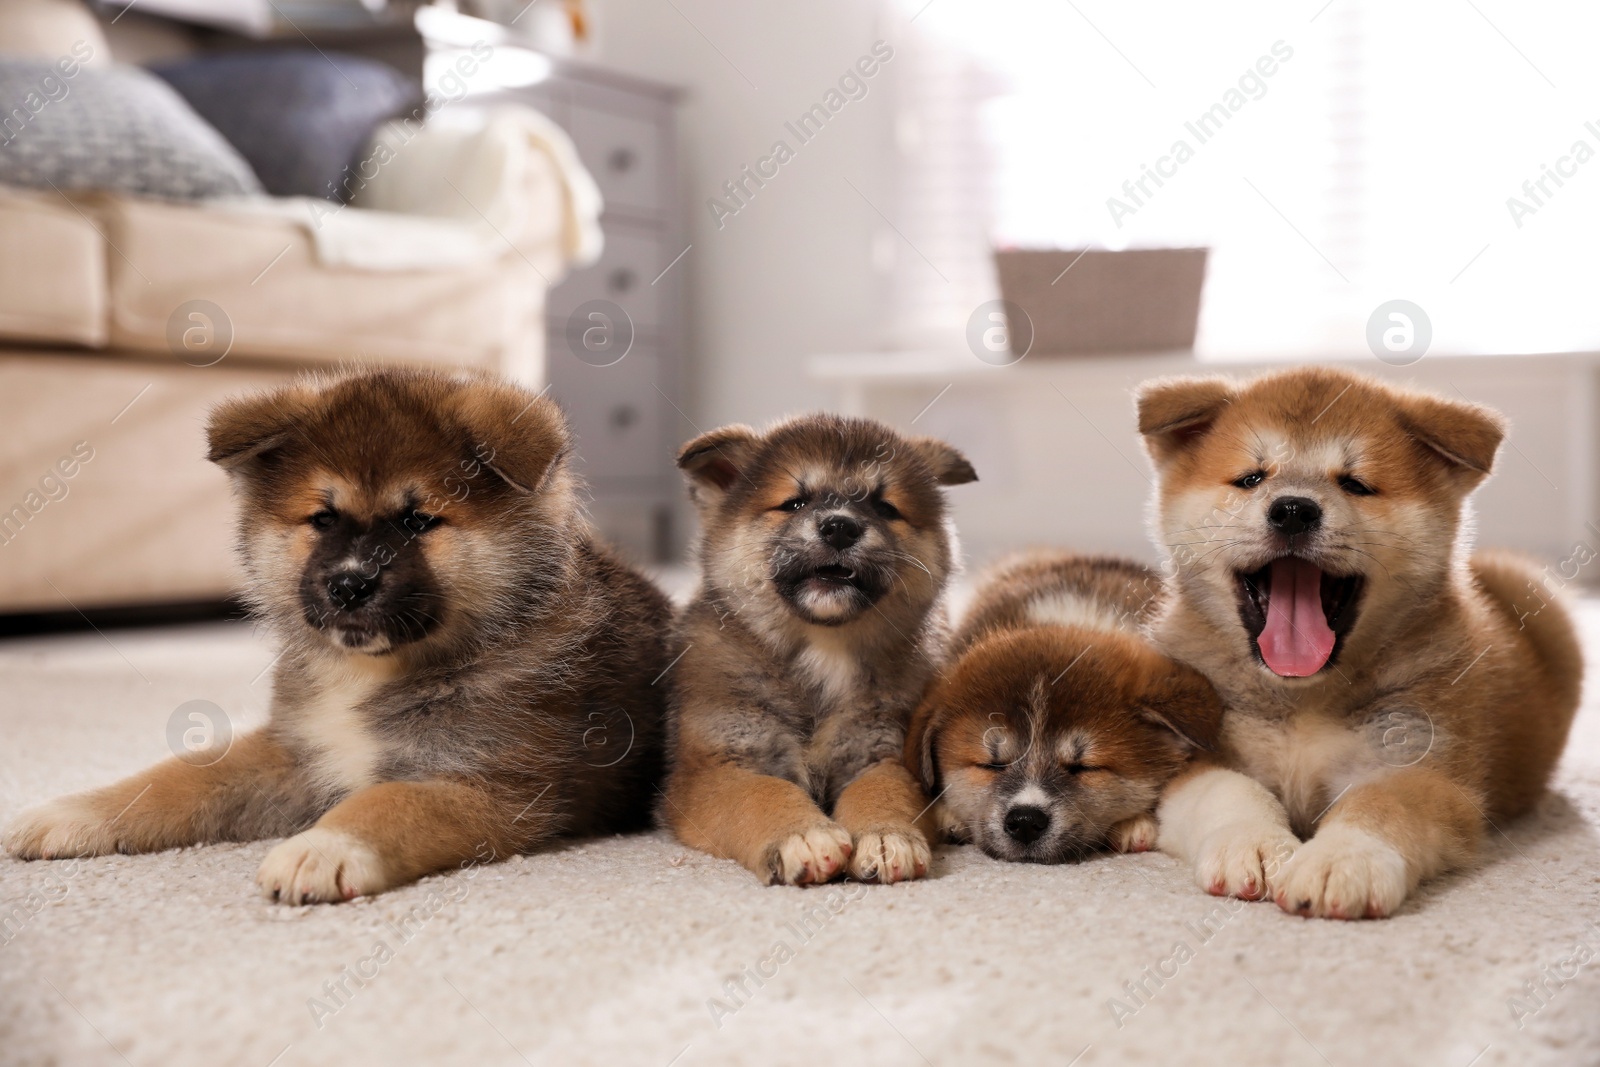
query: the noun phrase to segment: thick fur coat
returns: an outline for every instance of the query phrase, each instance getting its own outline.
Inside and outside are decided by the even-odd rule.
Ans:
[[[1174,786],[1160,805],[1160,846],[1194,863],[1198,880],[1209,892],[1271,898],[1292,913],[1343,918],[1390,915],[1422,880],[1469,861],[1487,828],[1526,811],[1541,797],[1564,744],[1579,698],[1583,663],[1570,616],[1534,566],[1505,554],[1471,551],[1468,496],[1490,473],[1506,429],[1503,418],[1484,407],[1397,388],[1345,371],[1308,367],[1239,384],[1221,379],[1180,379],[1148,383],[1137,395],[1139,425],[1160,476],[1154,521],[1173,593],[1150,628],[1159,647],[1209,677],[1226,704],[1219,761]]]
[[[765,882],[800,884],[826,881],[846,870],[861,879],[893,881],[925,873],[930,855],[924,834],[913,824],[927,802],[900,760],[909,716],[943,657],[945,585],[958,559],[941,487],[975,480],[971,466],[952,447],[927,438],[908,438],[874,421],[814,415],[791,419],[763,433],[739,425],[714,431],[686,444],[679,457],[701,519],[700,586],[679,620],[673,685],[672,766],[661,817],[685,843],[741,862]]]
[[[581,511],[565,422],[555,404],[515,386],[482,377],[388,370],[308,380],[220,405],[209,423],[210,458],[229,472],[239,499],[238,546],[249,577],[248,601],[283,647],[275,666],[269,723],[214,758],[177,757],[116,785],[68,797],[23,816],[8,838],[12,852],[30,859],[145,851],[218,841],[289,837],[267,854],[257,878],[264,894],[287,903],[341,900],[407,882],[432,871],[534,849],[559,834],[593,834],[645,827],[661,769],[665,693],[652,683],[665,667],[669,604],[657,589],[596,542]]]

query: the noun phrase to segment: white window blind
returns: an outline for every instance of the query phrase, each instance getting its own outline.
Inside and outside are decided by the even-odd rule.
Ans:
[[[1202,351],[1316,353],[1362,348],[1372,309],[1393,298],[1415,301],[1433,320],[1433,351],[1516,352],[1600,348],[1600,318],[1588,309],[1600,275],[1600,69],[1585,52],[1600,36],[1600,6],[1574,3],[1515,4],[1505,0],[1360,0],[1202,4],[1155,0],[1133,6],[1104,0],[905,0],[902,10],[901,197],[894,264],[896,340],[952,339],[976,304],[995,295],[990,246],[1123,248],[1205,244],[1213,248],[1198,344]]]

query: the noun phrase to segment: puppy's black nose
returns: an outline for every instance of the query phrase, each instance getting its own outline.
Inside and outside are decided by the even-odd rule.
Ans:
[[[833,515],[825,518],[818,524],[818,535],[836,550],[843,550],[852,546],[862,537],[863,527],[854,520],[845,515]]]
[[[1312,531],[1320,524],[1322,513],[1319,505],[1313,500],[1303,497],[1280,497],[1271,504],[1267,517],[1270,525],[1290,537]]]
[[[1020,806],[1009,809],[1004,820],[1004,827],[1008,836],[1022,844],[1029,844],[1037,840],[1049,826],[1050,818],[1047,812],[1040,808],[1032,806]]]
[[[336,573],[328,579],[327,587],[329,596],[342,610],[353,610],[371,597],[376,588],[377,580],[364,578],[357,570],[346,570]]]

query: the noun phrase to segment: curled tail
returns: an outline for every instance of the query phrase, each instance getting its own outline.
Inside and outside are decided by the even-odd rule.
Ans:
[[[1487,593],[1494,605],[1526,639],[1564,696],[1575,705],[1579,698],[1583,668],[1581,645],[1566,599],[1559,591],[1560,587],[1529,559],[1509,551],[1491,550],[1477,553],[1472,557],[1472,571],[1479,587]]]
[[[1471,564],[1476,584],[1506,623],[1509,631],[1533,655],[1539,669],[1535,677],[1526,678],[1518,708],[1503,722],[1490,806],[1502,815],[1517,815],[1531,807],[1541,793],[1561,753],[1580,699],[1584,659],[1574,621],[1557,582],[1531,561],[1513,553],[1494,551],[1475,554]]]

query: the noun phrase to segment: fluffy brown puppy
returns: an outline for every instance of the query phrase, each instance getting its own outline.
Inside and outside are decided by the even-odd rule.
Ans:
[[[928,438],[908,438],[877,422],[810,414],[761,432],[742,426],[725,427],[689,442],[678,455],[701,519],[700,585],[677,627],[681,660],[672,668],[671,766],[662,817],[685,844],[740,862],[769,884],[824,883],[845,869],[862,880],[896,881],[924,874],[931,858],[925,836],[914,823],[927,803],[901,760],[907,721],[943,654],[945,584],[956,563],[955,540],[940,487],[976,480],[970,464],[952,447]]]
[[[580,510],[563,417],[551,401],[489,378],[390,371],[315,379],[222,404],[209,421],[210,458],[229,471],[239,498],[239,546],[250,580],[248,599],[284,646],[275,668],[269,723],[212,761],[169,760],[117,784],[56,801],[23,816],[9,834],[9,849],[23,858],[57,858],[291,835],[267,853],[256,878],[263,893],[283,903],[335,901],[380,891],[458,864],[530,850],[556,835],[620,831],[646,826],[660,767],[664,694],[650,683],[664,669],[669,607],[660,592],[596,543]]]
[[[1195,771],[1168,791],[1159,808],[1160,847],[1194,863],[1199,883],[1213,893],[1251,898],[1270,893],[1288,912],[1342,918],[1389,916],[1421,881],[1469,859],[1489,821],[1517,816],[1538,800],[1561,753],[1578,700],[1583,663],[1570,618],[1537,583],[1537,570],[1505,555],[1470,554],[1464,509],[1470,494],[1490,472],[1506,429],[1502,418],[1487,408],[1391,387],[1346,371],[1308,367],[1237,384],[1218,378],[1150,382],[1137,395],[1139,426],[1159,473],[1155,532],[1168,551],[1172,592],[1151,629],[1160,648],[1209,677],[1226,704],[1220,766]]]
[[[906,759],[935,803],[936,822],[952,840],[972,842],[997,859],[1049,863],[1076,860],[1106,844],[1122,852],[1154,848],[1157,826],[1152,814],[1162,787],[1185,766],[1194,750],[1213,745],[1223,709],[1204,677],[1154,651],[1139,631],[1156,606],[1161,584],[1156,573],[1133,562],[1040,551],[1002,563],[984,580],[951,648],[953,659],[915,713],[906,748]]]

